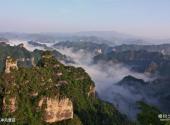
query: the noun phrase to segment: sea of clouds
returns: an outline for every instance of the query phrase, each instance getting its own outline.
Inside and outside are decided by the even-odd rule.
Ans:
[[[149,100],[155,103],[156,103],[156,99],[155,101],[153,97],[148,97],[143,93],[134,94],[129,88],[125,88],[116,84],[120,81],[126,76],[130,75],[135,77],[136,78],[145,80],[143,81],[148,81],[151,79],[141,73],[132,72],[128,67],[126,67],[122,64],[118,64],[106,63],[108,64],[100,63],[94,64],[93,61],[93,54],[83,51],[85,50],[80,50],[75,52],[72,48],[54,48],[51,43],[46,43],[47,46],[52,48],[60,52],[61,53],[70,57],[74,60],[74,64],[70,63],[70,64],[67,63],[66,65],[71,65],[84,68],[85,70],[90,76],[95,83],[96,89],[98,95],[102,100],[107,101],[111,103],[116,107],[123,113],[127,115],[130,119],[135,119],[137,112],[139,111],[136,102],[145,99],[145,100]],[[23,43],[26,48],[31,51],[37,49],[46,50],[42,47],[39,47],[31,45],[26,41],[13,40],[9,40],[9,44],[13,46]]]

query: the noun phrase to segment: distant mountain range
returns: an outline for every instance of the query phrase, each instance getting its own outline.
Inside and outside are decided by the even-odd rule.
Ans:
[[[149,124],[159,125],[161,124],[157,116],[159,113],[164,112],[169,113],[169,99],[170,63],[170,56],[167,54],[169,50],[169,44],[157,45],[122,45],[118,46],[101,43],[96,43],[95,39],[99,37],[84,37],[86,41],[79,40],[71,41],[68,40],[55,43],[55,37],[51,42],[50,47],[46,40],[41,41],[37,39],[33,40],[25,41],[33,47],[39,47],[45,50],[51,50],[45,52],[41,50],[35,50],[31,52],[26,49],[23,44],[11,46],[7,44],[9,40],[2,36],[0,44],[0,71],[2,75],[0,78],[0,85],[3,89],[0,93],[3,101],[8,99],[6,95],[11,94],[8,92],[15,92],[11,95],[17,95],[17,99],[22,103],[18,103],[12,96],[9,96],[10,102],[15,101],[10,106],[15,108],[10,108],[11,111],[17,111],[14,113],[20,114],[20,110],[17,110],[13,105],[18,104],[22,104],[21,110],[21,114],[24,112],[28,112],[32,115],[21,115],[23,117],[15,117],[21,121],[22,123],[24,119],[30,118],[34,120],[30,122],[38,122],[42,118],[37,115],[33,115],[38,113],[31,109],[36,109],[34,103],[31,103],[32,99],[39,101],[39,99],[48,103],[51,102],[46,98],[38,98],[43,95],[53,97],[58,92],[62,92],[60,96],[66,95],[72,100],[74,112],[71,107],[71,109],[71,114],[67,114],[70,110],[68,110],[64,116],[73,119],[71,120],[61,122],[61,125],[82,125],[78,123],[93,125],[102,124],[134,125],[135,123],[130,122],[126,117],[118,112],[116,108],[121,112],[127,114],[129,119],[137,117],[133,114],[138,113],[137,122],[141,122],[145,121]],[[65,66],[58,61],[74,64],[74,59],[68,54],[64,55],[56,49],[66,48],[67,49],[72,48],[72,53],[76,54],[83,51],[92,54],[91,58],[92,62],[85,65],[85,69],[82,65],[76,65],[84,68],[75,68],[71,66]],[[95,97],[95,88],[93,81],[95,82],[96,88],[102,86],[104,90],[100,91],[96,89],[98,93],[102,94],[106,98],[102,98],[99,94]],[[48,112],[46,112],[44,118],[48,120],[55,116]],[[11,74],[3,74],[6,68],[10,69],[10,66],[15,66],[11,70]],[[113,78],[115,72],[116,76],[121,78],[120,80],[115,82]],[[142,79],[132,76],[136,73],[142,75]],[[113,106],[100,100],[98,100],[98,97],[113,104]],[[13,63],[11,60],[17,60],[18,68]],[[121,68],[126,68],[125,73],[122,73]],[[97,83],[95,77],[100,81],[101,80],[102,84]],[[121,67],[113,68],[117,63]],[[50,111],[57,113],[57,111],[52,108]],[[8,85],[14,84],[13,87],[8,88]],[[107,87],[103,87],[110,82],[112,82]],[[85,61],[89,57],[83,56]],[[64,98],[64,102],[68,103],[68,100]],[[51,101],[55,103],[57,101],[52,99]],[[133,75],[127,74],[132,71]],[[146,82],[144,77],[149,78]],[[11,63],[6,66],[6,62]],[[139,106],[138,101],[142,101]],[[9,56],[14,58],[10,60]],[[92,74],[88,72],[89,68]],[[17,81],[17,86],[15,85],[15,81]],[[2,91],[8,89],[11,91]],[[0,103],[1,105],[8,104],[2,103]],[[55,88],[59,88],[56,92]],[[137,109],[137,113],[133,111]],[[142,114],[142,119],[139,118]],[[89,97],[90,94],[93,98]],[[87,73],[91,75],[89,77]],[[27,86],[28,83],[31,86]],[[158,106],[156,108],[152,106]],[[32,35],[37,38],[37,36]],[[130,112],[125,112],[129,110]]]
[[[84,31],[84,32],[66,33],[14,33],[8,32],[0,33],[0,37],[3,37],[9,39],[16,39],[33,40],[37,40],[43,42],[48,42],[63,41],[67,41],[67,40],[76,42],[83,41],[88,42],[92,41],[98,43],[106,43],[112,45],[131,44],[155,44],[166,43],[170,43],[170,39],[152,39],[144,38],[136,36],[126,34],[117,32],[115,31]]]
[[[134,50],[138,51],[139,50],[144,50],[150,52],[159,52],[165,55],[170,55],[170,44],[166,44],[154,45],[140,45],[130,44],[126,45],[128,44],[122,44],[124,45],[116,46],[115,45],[114,50],[119,51],[123,51]]]

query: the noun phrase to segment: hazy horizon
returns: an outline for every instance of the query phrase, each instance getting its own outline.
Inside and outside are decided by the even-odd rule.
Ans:
[[[157,1],[151,0],[150,1],[144,0],[125,0],[88,0],[84,1],[80,0],[73,0],[65,1],[67,0],[58,1],[52,0],[48,1],[36,0],[37,1],[31,0],[27,1],[17,0],[9,1],[11,0],[6,0],[1,2],[0,7],[0,32],[10,32],[33,33],[57,33],[55,32],[64,33],[71,33],[87,31],[114,31],[131,35],[149,38],[164,39],[170,39],[170,18],[169,14],[170,10],[170,1],[166,0]]]

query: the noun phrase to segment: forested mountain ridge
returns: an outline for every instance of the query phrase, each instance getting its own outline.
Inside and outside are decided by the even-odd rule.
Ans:
[[[37,49],[32,52],[28,51],[25,47],[24,44],[20,44],[16,46],[11,46],[8,44],[4,42],[0,42],[0,72],[2,72],[4,68],[5,60],[7,56],[10,56],[18,61],[18,65],[21,66],[30,67],[35,64],[33,64],[33,63],[37,64],[41,57],[41,55],[43,51]],[[67,63],[67,62],[71,62],[74,63],[74,61],[70,58],[65,55],[64,55],[59,52],[55,50],[52,50],[52,54],[59,60],[61,60]]]
[[[22,44],[13,47],[2,42],[0,46],[0,57],[3,61],[0,63],[4,66],[1,70],[0,83],[0,92],[1,118],[7,118],[11,117],[16,119],[14,124],[21,125],[25,124],[36,125],[50,124],[63,125],[139,125],[144,125],[141,123],[146,123],[146,125],[150,123],[158,123],[156,125],[165,124],[161,122],[156,122],[160,120],[156,116],[162,112],[150,106],[143,103],[144,102],[140,103],[140,108],[142,112],[139,113],[136,123],[129,121],[126,116],[122,114],[116,109],[114,105],[100,100],[97,95],[95,88],[95,84],[90,77],[83,68],[70,66],[66,66],[59,62],[59,60],[66,59],[62,57],[68,57],[63,55],[57,51],[46,51],[36,50],[31,52],[24,48],[24,45]],[[147,108],[148,113],[145,117],[146,110]],[[131,81],[136,80],[132,78]],[[150,114],[151,111],[154,114]],[[150,117],[153,120],[149,120]],[[125,80],[129,81],[129,79]]]
[[[113,107],[112,105],[99,100],[95,95],[95,87],[94,83],[85,71],[81,68],[75,68],[71,66],[65,66],[59,62],[52,56],[50,52],[43,52],[41,58],[38,62],[36,66],[32,67],[13,67],[11,64],[10,72],[2,72],[0,79],[0,84],[1,92],[0,90],[1,100],[1,117],[14,117],[16,120],[16,124],[30,124],[32,125],[45,124],[78,125],[91,125],[106,124],[115,125],[117,124],[122,125],[126,124],[127,125],[133,124],[130,122]],[[11,63],[17,63],[10,56],[5,60]]]

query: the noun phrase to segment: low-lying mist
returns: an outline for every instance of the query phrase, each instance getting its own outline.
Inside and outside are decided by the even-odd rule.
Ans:
[[[148,97],[143,93],[134,94],[129,88],[125,88],[116,84],[120,81],[126,76],[130,75],[134,77],[140,79],[144,79],[142,80],[147,81],[151,80],[150,78],[141,73],[132,72],[129,68],[124,66],[123,64],[103,63],[94,64],[92,61],[94,55],[84,51],[85,50],[76,51],[76,52],[71,48],[61,48],[56,50],[66,55],[71,57],[77,63],[73,64],[68,64],[78,67],[83,67],[90,76],[95,83],[98,96],[103,100],[107,101],[114,104],[122,113],[126,114],[129,118],[134,119],[135,119],[138,109],[136,102],[141,100],[145,100],[152,103],[157,103],[156,100],[155,101],[153,97]]]
[[[24,40],[8,40],[10,41],[6,44],[10,44],[12,46],[16,46],[20,44],[24,44],[24,46],[27,50],[32,51],[36,50],[34,49],[45,50],[43,47],[38,46],[34,46],[28,43],[28,41]]]
[[[85,69],[95,83],[98,96],[103,100],[107,101],[111,103],[116,107],[123,113],[127,115],[130,119],[135,119],[136,113],[138,112],[138,108],[136,104],[136,102],[141,100],[145,100],[152,103],[157,103],[155,99],[152,97],[148,97],[145,93],[141,92],[134,94],[132,90],[133,89],[126,88],[122,86],[118,86],[116,83],[120,81],[126,76],[130,75],[136,77],[134,78],[142,79],[145,81],[147,81],[151,79],[149,78],[143,74],[130,71],[130,69],[122,64],[102,63],[94,64],[93,61],[93,57],[94,55],[83,50],[75,51],[74,52],[72,48],[57,48],[57,49],[53,47],[53,49],[55,49],[65,55],[70,57],[74,60],[75,64],[71,63],[70,64],[66,63],[66,65],[71,65],[77,67],[81,67]],[[10,41],[9,43],[12,45],[17,45],[21,43],[24,43],[24,45],[28,50],[32,51],[35,49],[39,49],[44,50],[44,48],[42,47],[36,47],[32,45],[28,44],[28,42],[24,41]],[[49,48],[53,46],[50,44],[46,44]]]

